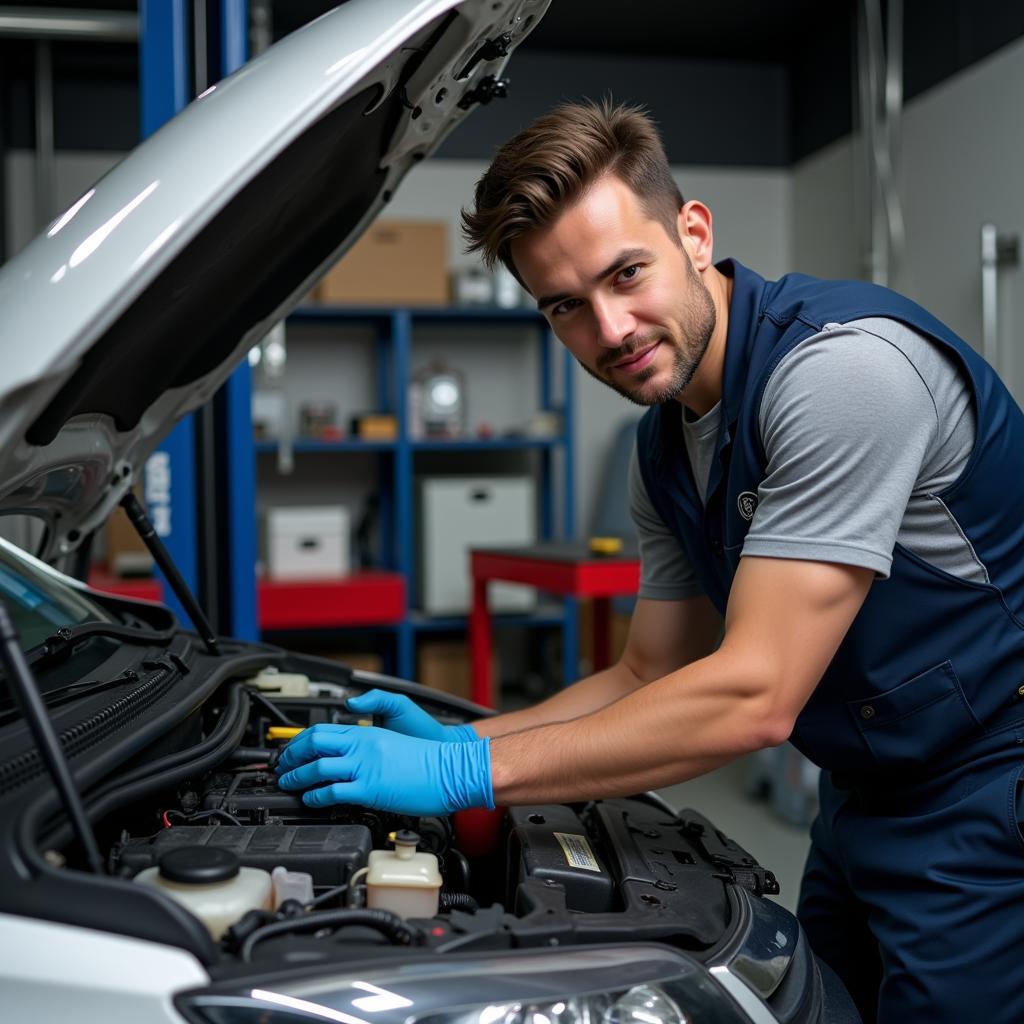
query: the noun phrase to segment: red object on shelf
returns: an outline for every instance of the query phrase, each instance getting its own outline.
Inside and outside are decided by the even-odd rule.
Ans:
[[[405,618],[405,578],[402,574],[385,572],[365,572],[338,579],[276,581],[272,579],[260,580],[258,584],[259,625],[261,629],[293,629],[392,624]]]
[[[162,585],[158,579],[150,577],[144,578],[123,578],[110,573],[104,566],[95,566],[90,569],[87,583],[91,588],[125,598],[158,602],[163,602]]]
[[[470,641],[472,672],[472,700],[487,707],[495,707],[491,671],[491,621],[487,603],[487,586],[490,581],[497,580],[526,584],[551,593],[593,599],[593,666],[595,672],[610,665],[610,598],[619,595],[634,595],[639,588],[640,564],[637,554],[597,555],[584,545],[551,543],[511,549],[474,549],[470,551],[473,594],[470,622]]]

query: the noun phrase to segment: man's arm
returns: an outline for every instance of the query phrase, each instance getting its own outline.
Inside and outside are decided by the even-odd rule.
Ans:
[[[720,630],[721,616],[705,596],[675,601],[639,599],[631,620],[624,652],[616,665],[585,678],[537,705],[523,710],[475,722],[472,726],[479,736],[495,737],[551,723],[564,722],[589,714],[618,700],[646,684],[707,655],[712,651]]]
[[[783,742],[791,733],[795,719],[815,688],[867,595],[874,573],[870,569],[824,562],[744,557],[736,574],[727,611],[725,638],[716,652],[632,691],[613,703],[582,717],[496,738],[491,743],[491,773],[496,804],[543,803],[628,795],[693,778],[747,752]]]

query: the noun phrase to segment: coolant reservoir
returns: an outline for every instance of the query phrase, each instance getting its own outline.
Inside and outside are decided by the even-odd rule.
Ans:
[[[268,666],[260,671],[257,675],[247,680],[246,684],[261,690],[288,697],[308,697],[310,693],[310,679],[306,674],[280,672],[276,667]]]
[[[270,873],[260,869],[240,866],[237,855],[228,849],[215,847],[184,846],[169,851],[160,858],[159,866],[145,869],[134,878],[137,883],[158,888],[183,905],[203,922],[215,940],[248,911],[254,909],[270,909],[272,905],[272,885]]]
[[[427,918],[438,914],[439,892],[442,882],[436,856],[425,852],[417,852],[419,837],[414,831],[402,830],[390,836],[395,846],[394,850],[374,850],[369,853],[366,883],[367,891],[367,904],[368,908],[389,910],[405,918]]]

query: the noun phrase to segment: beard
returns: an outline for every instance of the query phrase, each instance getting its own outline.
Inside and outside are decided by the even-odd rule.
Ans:
[[[685,255],[681,254],[686,270],[691,297],[677,312],[677,338],[659,331],[633,337],[621,347],[600,357],[595,370],[580,361],[581,365],[587,373],[633,403],[642,406],[659,404],[678,398],[691,381],[707,349],[716,324],[715,306],[709,291]],[[656,367],[648,366],[631,378],[628,384],[619,383],[611,375],[615,363],[660,341],[669,346],[672,362],[668,379],[664,384],[649,389],[645,387],[658,371]]]

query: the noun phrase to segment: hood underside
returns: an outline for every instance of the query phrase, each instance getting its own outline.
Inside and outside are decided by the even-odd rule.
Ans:
[[[0,343],[5,369],[0,391],[0,512],[36,515],[47,524],[46,559],[66,553],[102,523],[136,478],[146,458],[177,421],[209,400],[245,354],[302,299],[315,280],[355,242],[384,206],[410,167],[430,154],[488,90],[480,84],[500,75],[510,53],[542,15],[550,0],[352,0],[290,36],[197,99],[119,164],[0,272]]]

